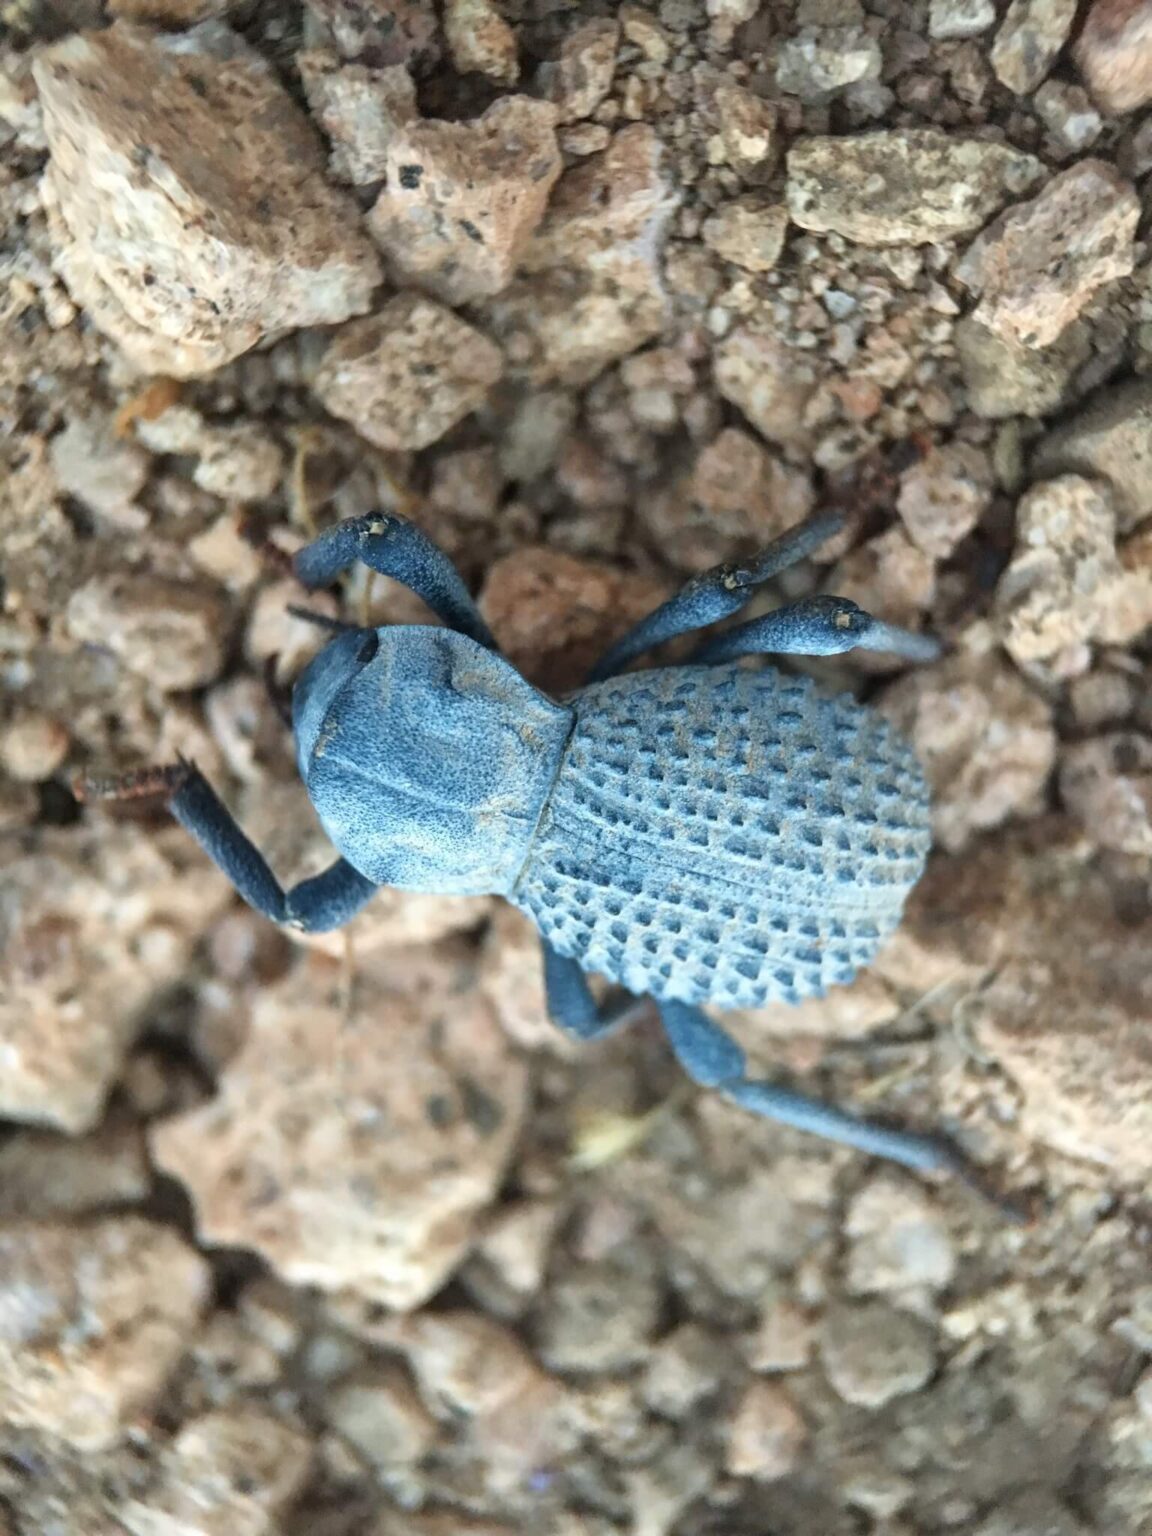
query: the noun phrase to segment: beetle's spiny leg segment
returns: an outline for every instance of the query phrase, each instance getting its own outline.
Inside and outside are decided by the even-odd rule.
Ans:
[[[74,777],[71,790],[80,804],[100,800],[126,801],[160,797],[168,798],[177,792],[195,770],[194,765],[181,759],[177,763],[143,768],[115,776],[103,777],[82,772]]]
[[[667,641],[732,616],[749,602],[757,587],[809,556],[843,526],[843,514],[832,510],[807,519],[771,543],[752,560],[738,566],[725,562],[691,579],[680,591],[643,619],[607,652],[592,672],[590,681],[599,681],[616,674],[644,652]]]

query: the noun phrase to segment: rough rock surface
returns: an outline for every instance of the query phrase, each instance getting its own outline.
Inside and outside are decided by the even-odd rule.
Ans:
[[[850,139],[818,137],[797,143],[788,154],[787,202],[793,221],[808,230],[834,232],[861,244],[874,246],[946,239],[973,233],[1007,202],[1022,194],[1041,178],[1042,166],[1033,157],[997,144],[960,139],[927,128],[868,133]]]
[[[1060,768],[1060,788],[1063,801],[1101,847],[1142,857],[1152,856],[1152,741],[1138,733],[1122,732],[1070,746],[1064,752]]]
[[[1007,340],[1031,347],[1050,346],[1085,307],[1098,287],[1131,273],[1134,263],[1133,243],[1140,206],[1134,188],[1104,162],[1085,160],[1050,180],[1035,199],[1008,212],[983,231],[955,271],[960,280],[980,295],[973,318]]]
[[[1093,0],[1075,49],[1076,63],[1095,98],[1103,109],[1111,113],[1126,113],[1141,107],[1152,98],[1152,9],[1142,0]]]
[[[1121,645],[1133,639],[1152,622],[1152,570],[1126,570],[1116,550],[1116,510],[1106,486],[1077,476],[1067,475],[1035,485],[1017,506],[1017,550],[997,589],[1005,646],[1018,662],[1049,661],[1091,640]]]
[[[304,962],[280,987],[266,989],[254,1006],[248,1039],[227,1068],[214,1101],[153,1130],[152,1149],[159,1164],[186,1183],[196,1204],[198,1229],[207,1240],[255,1248],[287,1281],[355,1294],[388,1306],[415,1307],[437,1289],[462,1257],[471,1239],[472,1221],[499,1183],[517,1133],[525,1086],[488,1008],[470,989],[467,953],[434,948],[405,955],[390,951],[360,976],[356,993],[341,1005],[338,975],[321,959]]]
[[[379,68],[342,62],[334,52],[317,49],[299,54],[297,60],[312,115],[332,144],[328,170],[334,180],[367,187],[386,178],[389,149],[400,130],[418,117],[415,84],[408,70],[401,65]]]
[[[1148,915],[1118,922],[1116,900],[1104,872],[1088,863],[1063,824],[1050,820],[1012,837],[982,843],[959,860],[936,864],[910,902],[905,933],[884,964],[907,974],[969,976],[975,985],[968,1008],[968,1026],[1020,1090],[1020,1115],[1028,1132],[1055,1149],[1105,1165],[1121,1181],[1143,1182],[1152,1168],[1152,1061],[1148,1020],[1152,1019],[1152,976],[1147,965]]]
[[[41,840],[40,847],[7,860],[0,892],[0,1035],[5,1069],[0,1076],[0,1112],[10,1118],[78,1132],[92,1127],[153,997],[181,974],[201,928],[227,899],[223,878],[186,860],[179,865],[152,842],[126,828],[105,828],[96,836],[59,830]]]
[[[317,396],[331,413],[351,422],[365,439],[382,448],[395,450],[426,447],[483,403],[502,371],[501,351],[485,336],[436,302],[408,293],[392,300],[375,315],[347,324],[326,352],[313,384]]]
[[[472,123],[452,123],[419,119],[398,125],[388,144],[384,165],[385,187],[369,215],[368,224],[398,283],[418,286],[452,305],[494,296],[507,286],[545,212],[561,163],[554,132],[555,108],[526,96],[503,97]]]
[[[1076,17],[1077,0],[1012,0],[997,31],[990,54],[992,68],[1000,81],[1018,95],[1025,95],[1035,90],[1046,77],[1067,39]]]
[[[1114,492],[1120,532],[1127,532],[1152,513],[1152,381],[1139,379],[1105,389],[1090,399],[1087,405],[1058,426],[1040,442],[1031,462],[1032,477],[1037,480],[1071,472],[1108,482]]]
[[[204,1260],[169,1230],[130,1215],[107,1218],[84,1227],[32,1223],[7,1227],[0,1235],[0,1411],[5,1421],[36,1428],[92,1453],[111,1447],[138,1414],[148,1414],[193,1335],[209,1295],[209,1270]]]
[[[182,42],[121,23],[104,32],[73,36],[42,55],[35,67],[51,154],[43,195],[56,212],[57,266],[72,295],[142,371],[188,376],[207,373],[284,327],[334,323],[366,310],[381,273],[370,244],[359,229],[356,210],[323,179],[321,151],[311,129],[260,59],[219,22],[208,22]]]
[[[974,645],[947,658],[940,666],[909,674],[886,691],[881,708],[911,742],[926,772],[933,796],[933,832],[941,847],[955,851],[1009,819],[1037,814],[1043,809],[1046,786],[1056,758],[1056,738],[1045,703],[992,646],[992,636],[974,636]]]

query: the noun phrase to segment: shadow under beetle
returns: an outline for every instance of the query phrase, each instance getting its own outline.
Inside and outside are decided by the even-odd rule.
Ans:
[[[938,654],[935,641],[882,623],[845,598],[812,596],[713,636],[684,665],[620,674],[650,648],[738,613],[760,585],[811,554],[842,525],[831,513],[800,523],[743,566],[722,565],[697,576],[612,646],[580,690],[556,702],[527,683],[504,658],[453,564],[410,521],[396,515],[370,515],[336,524],[294,557],[294,573],[306,588],[322,588],[357,561],[410,587],[448,627],[401,625],[367,628],[317,619],[336,633],[295,682],[291,705],[299,773],[340,859],[286,892],[196,767],[185,763],[87,787],[89,794],[164,793],[171,811],[253,907],[274,921],[314,932],[350,921],[381,885],[440,894],[501,894],[527,914],[541,930],[548,1009],[557,1026],[583,1041],[606,1034],[629,1010],[600,1010],[584,975],[591,971],[656,1004],[673,1051],[689,1076],[755,1113],[916,1169],[970,1174],[956,1150],[943,1140],[888,1128],[747,1074],[745,1052],[699,1005],[730,1009],[817,996],[854,976],[898,924],[906,896],[922,872],[930,844],[928,792],[911,750],[882,718],[849,698],[822,696],[808,679],[738,665],[750,654],[832,655],[863,647],[924,661]]]

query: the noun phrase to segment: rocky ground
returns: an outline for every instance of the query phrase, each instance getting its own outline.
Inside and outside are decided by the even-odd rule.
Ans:
[[[1152,692],[1152,273],[1143,208],[1152,160],[1152,6],[1141,0],[579,0],[6,0],[0,8],[0,849],[0,1532],[31,1536],[498,1536],[515,1531],[598,1536],[1148,1536],[1152,1529]],[[594,653],[687,574],[742,554],[826,503],[845,509],[849,530],[787,592],[826,586],[948,642],[944,660],[911,674],[867,660],[820,673],[871,697],[911,734],[935,787],[937,851],[900,932],[868,975],[824,1003],[750,1013],[734,1023],[756,1060],[858,1108],[949,1133],[1035,1216],[1016,1226],[961,1187],[930,1185],[755,1121],[682,1084],[653,1025],[578,1051],[545,1023],[534,942],[521,918],[489,901],[382,895],[342,939],[297,943],[239,906],[180,830],[148,806],[80,807],[72,778],[194,755],[286,878],[325,859],[264,674],[290,679],[319,637],[285,609],[299,594],[240,534],[244,521],[288,551],[338,516],[403,505],[457,558],[511,657],[546,688],[568,688]],[[419,611],[401,590],[353,578],[339,601],[384,623]]]

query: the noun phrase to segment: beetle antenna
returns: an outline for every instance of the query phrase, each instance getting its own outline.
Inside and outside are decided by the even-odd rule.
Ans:
[[[340,633],[362,629],[364,626],[335,618],[295,604],[288,604],[286,611],[293,616],[328,631]]]

